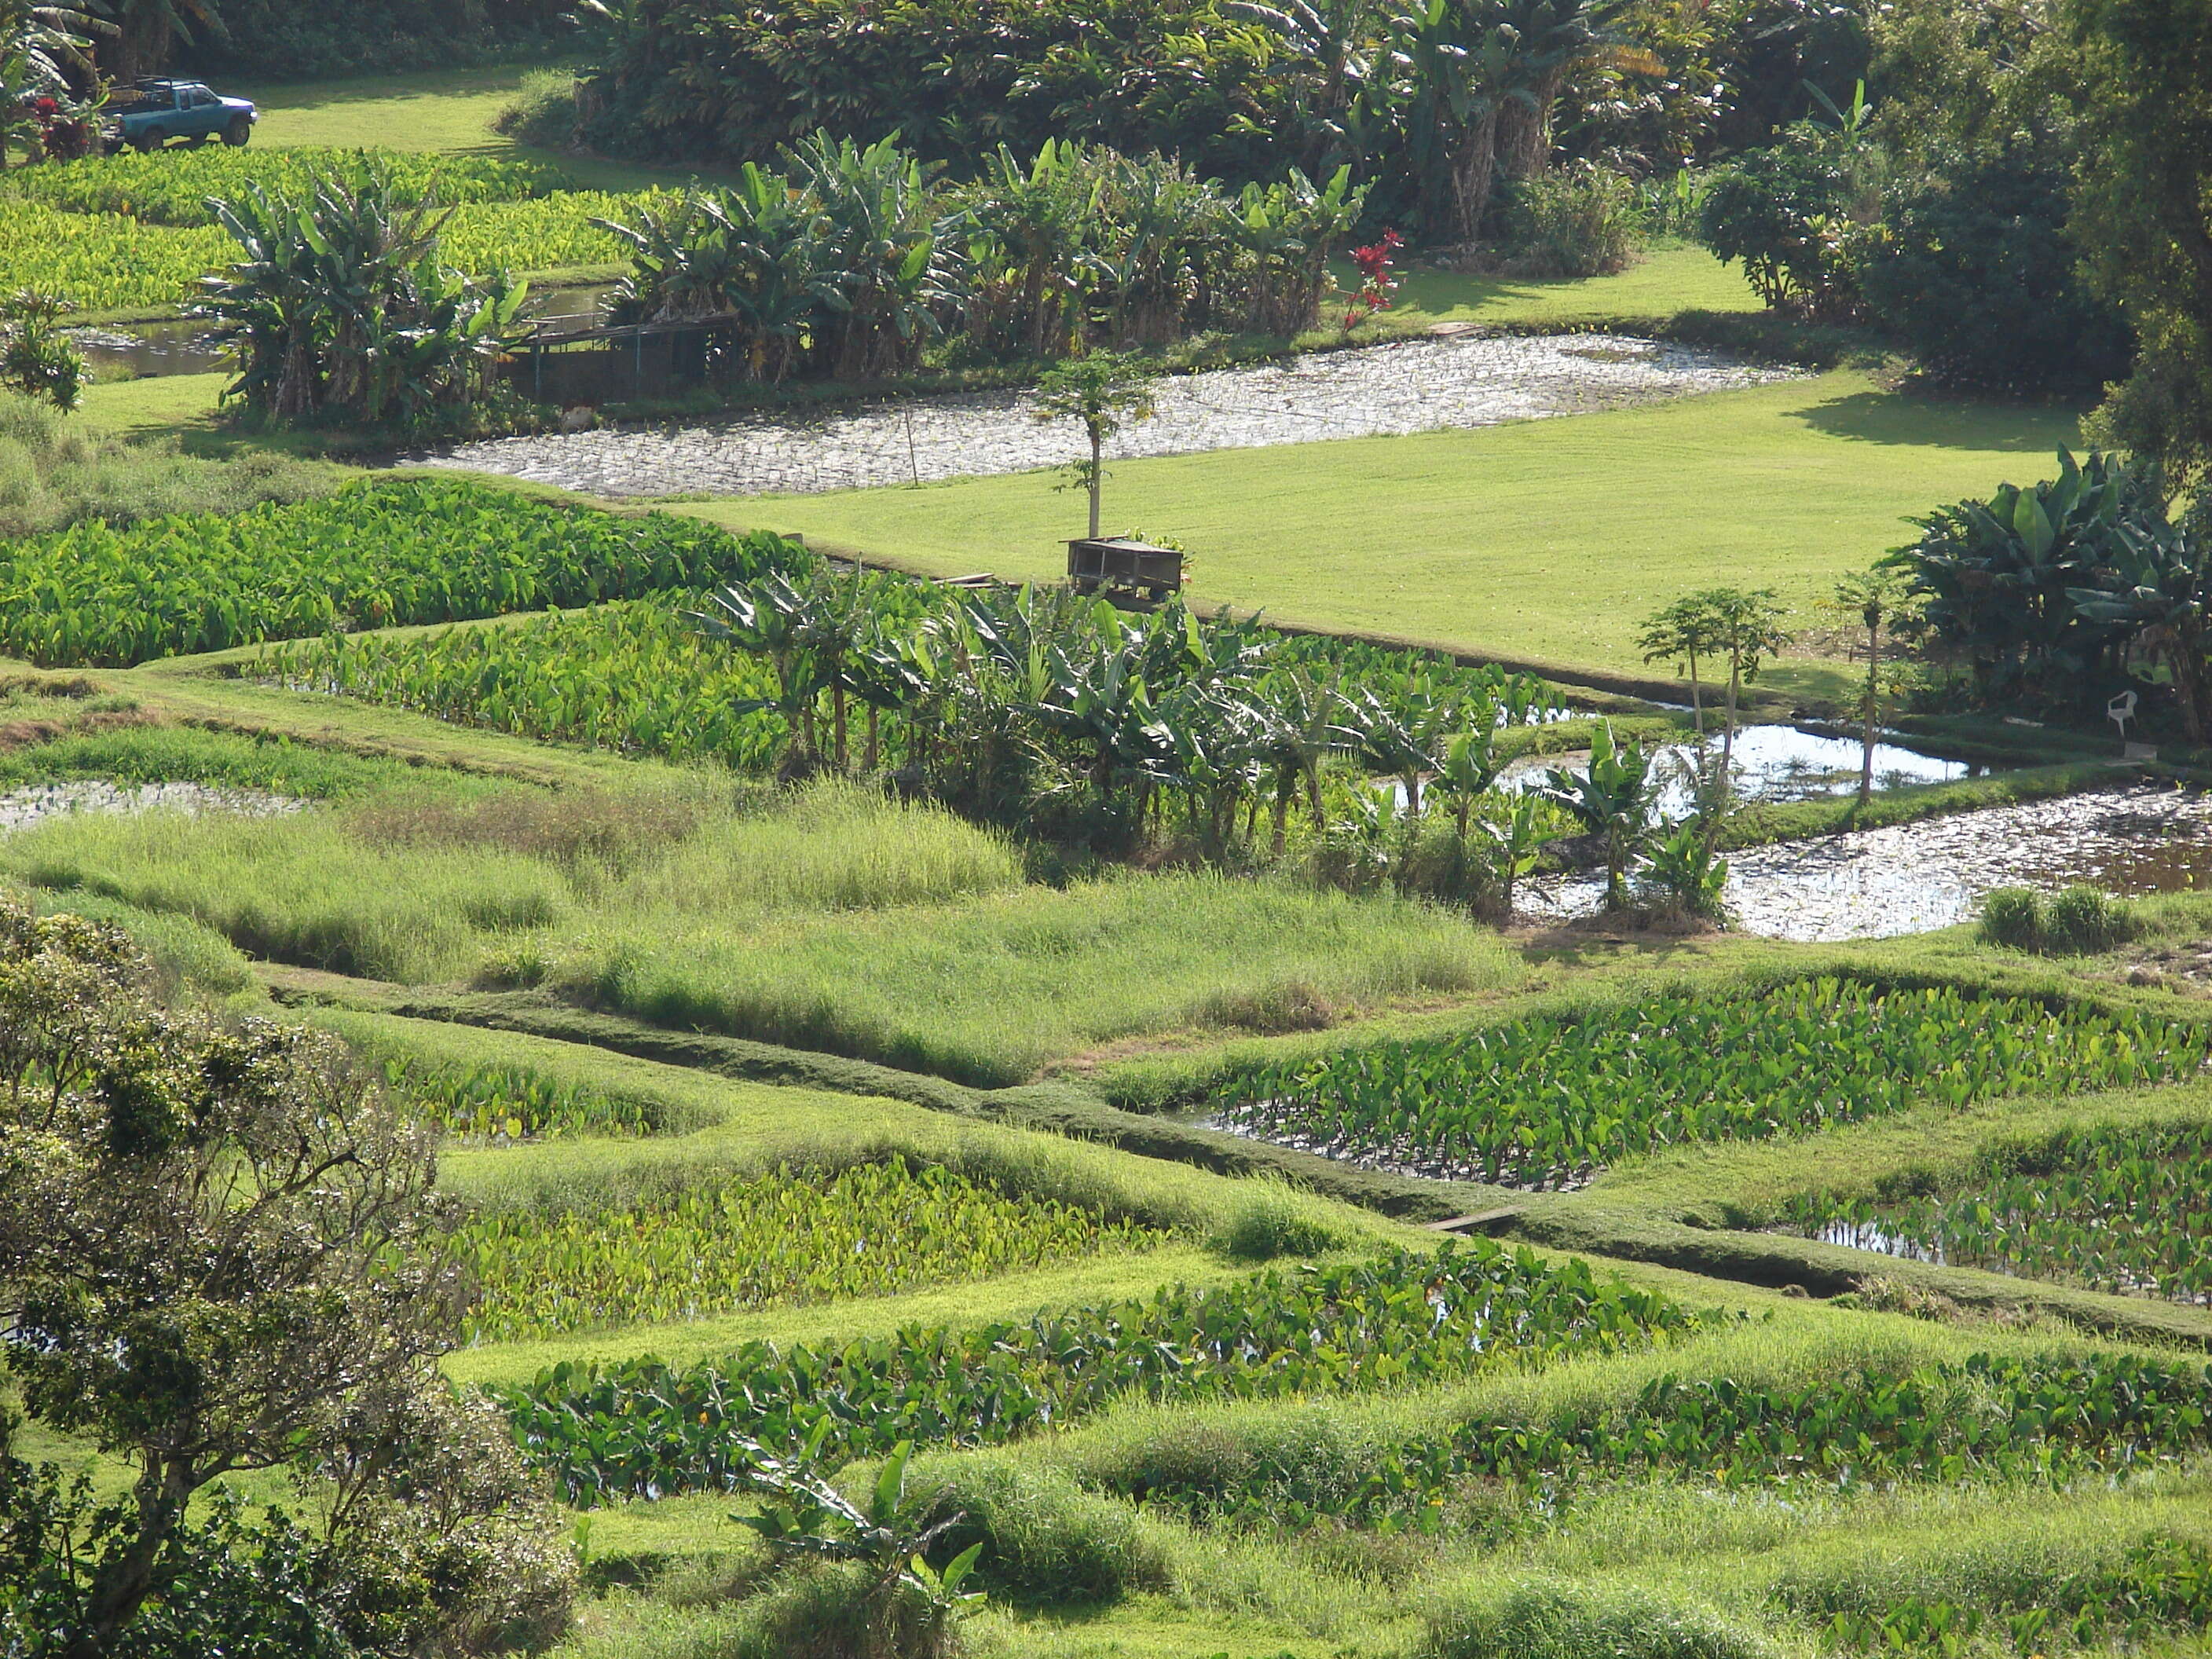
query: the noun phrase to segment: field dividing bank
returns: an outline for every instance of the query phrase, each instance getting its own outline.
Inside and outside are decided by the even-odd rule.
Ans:
[[[1642,617],[1670,596],[1713,584],[1773,586],[1809,625],[1838,577],[1910,538],[1907,515],[2046,471],[2056,447],[2080,441],[2071,413],[1916,397],[1887,391],[1853,371],[1769,386],[1683,398],[1662,405],[1480,428],[1119,462],[1106,488],[1107,529],[1175,538],[1190,551],[1192,604],[1262,611],[1281,623],[1411,641],[1526,664],[1572,680],[1578,673],[1651,678],[1633,642]],[[676,508],[727,525],[772,527],[925,574],[951,576],[988,568],[1013,580],[1057,580],[1064,571],[1063,538],[1081,530],[1079,506],[1048,471],[911,488],[684,504]],[[1851,695],[1856,674],[1843,662],[1792,655],[1771,665],[1765,680],[1790,697],[1835,704]]]

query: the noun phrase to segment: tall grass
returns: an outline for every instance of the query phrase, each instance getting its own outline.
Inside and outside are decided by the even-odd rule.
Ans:
[[[864,1057],[988,1088],[1022,1081],[1050,1060],[1123,1038],[1273,1018],[1275,1012],[1352,1011],[1414,994],[1463,992],[1510,982],[1518,963],[1501,942],[1438,910],[1392,897],[1359,897],[1200,875],[1121,876],[1055,890],[1033,887],[903,913],[854,913],[781,921],[738,939],[702,919],[667,913],[665,933],[634,929],[575,968],[602,1001],[645,1018]]]
[[[853,1054],[991,1086],[1023,1080],[1051,1059],[1113,1040],[1187,1027],[1310,1019],[1412,994],[1465,991],[1508,982],[1517,962],[1497,939],[1424,905],[1192,875],[1120,877],[1058,890],[1023,884],[1018,855],[1004,839],[933,807],[902,806],[851,786],[823,786],[749,811],[706,787],[578,795],[475,783],[380,793],[282,819],[246,821],[165,813],[50,821],[0,843],[0,875],[193,917],[262,957],[362,976],[413,983],[550,984],[656,1021]]]

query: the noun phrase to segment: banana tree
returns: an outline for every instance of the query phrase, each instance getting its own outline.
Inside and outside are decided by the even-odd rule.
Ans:
[[[1063,353],[1080,325],[1079,303],[1104,185],[1100,164],[1073,140],[1048,139],[1036,157],[1024,166],[1003,145],[986,158],[974,210],[976,228],[994,242],[1011,270],[1019,295],[1012,325],[1032,355],[1040,357]]]
[[[1581,773],[1553,768],[1537,792],[1564,811],[1586,833],[1601,841],[1607,871],[1605,905],[1607,909],[1626,908],[1631,902],[1626,877],[1629,866],[1653,834],[1660,783],[1653,757],[1633,741],[1616,744],[1608,722],[1602,722],[1594,735],[1590,763]]]
[[[1495,811],[1486,812],[1476,821],[1476,831],[1488,844],[1491,878],[1499,921],[1510,921],[1513,914],[1518,881],[1534,868],[1543,847],[1554,833],[1546,800],[1536,793],[1524,791],[1512,796]]]
[[[823,267],[833,274],[837,291],[827,325],[833,375],[856,381],[886,378],[914,369],[925,342],[939,335],[964,298],[959,213],[945,211],[934,187],[935,170],[885,138],[866,147],[818,131],[781,153],[793,184],[816,203]]]
[[[768,661],[775,687],[768,698],[745,700],[744,713],[767,709],[785,718],[788,737],[780,770],[793,776],[811,766],[817,752],[815,733],[816,708],[823,684],[818,664],[802,637],[801,623],[808,607],[807,597],[780,574],[771,574],[750,583],[731,586],[708,597],[711,611],[685,612],[685,616],[705,637],[722,641]]]
[[[1282,180],[1266,185],[1248,184],[1224,224],[1229,240],[1245,252],[1250,264],[1247,325],[1257,331],[1291,337],[1316,325],[1327,280],[1327,259],[1360,220],[1369,187],[1352,185],[1348,162],[1318,185],[1294,167]]]
[[[2086,620],[2125,629],[2145,653],[2166,665],[2189,742],[2202,743],[2212,714],[2206,706],[2212,690],[2207,666],[2208,651],[2212,651],[2212,545],[2187,528],[2146,519],[2116,523],[2106,571],[2095,587],[2070,589],[2069,599]]]
[[[1328,825],[1321,781],[1321,768],[1328,757],[1341,749],[1344,740],[1334,722],[1340,702],[1334,689],[1320,687],[1304,672],[1285,672],[1264,676],[1252,695],[1249,704],[1255,714],[1254,744],[1262,764],[1274,774],[1270,856],[1279,859],[1285,848],[1288,809],[1303,786],[1316,834],[1325,834]]]
[[[2059,476],[2026,490],[2004,483],[1986,501],[1964,501],[1922,519],[1920,541],[1900,552],[1928,599],[1926,616],[1940,638],[1968,652],[1979,694],[1988,702],[2019,692],[2049,693],[2078,682],[2124,637],[2124,629],[2081,616],[2069,590],[2094,586],[2094,572],[2124,507],[2142,486],[2115,457],[2093,453],[2082,465],[2061,450]]]
[[[1387,702],[1371,688],[1363,687],[1355,696],[1339,695],[1335,731],[1342,745],[1376,773],[1397,777],[1405,793],[1405,817],[1418,819],[1423,808],[1423,779],[1439,766],[1449,709],[1421,700]]]
[[[1468,838],[1471,817],[1480,798],[1492,790],[1504,763],[1498,750],[1494,706],[1478,702],[1472,710],[1468,728],[1449,738],[1429,787],[1432,795],[1449,801],[1457,842],[1463,849]]]
[[[39,129],[32,101],[43,95],[64,100],[70,94],[71,72],[91,76],[93,36],[114,36],[118,27],[101,15],[105,5],[76,3],[74,0],[0,0],[0,169],[5,169],[9,143],[27,139],[35,156]]]

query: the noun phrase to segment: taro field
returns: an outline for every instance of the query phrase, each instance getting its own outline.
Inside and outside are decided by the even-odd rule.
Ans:
[[[2201,1304],[2212,1297],[2212,1125],[2200,1121],[2143,1126],[2081,1127],[1985,1158],[1970,1178],[1940,1194],[1881,1200],[1837,1200],[1820,1192],[1796,1196],[1789,1219],[1809,1233],[1857,1245],[2031,1277],[2057,1279],[2115,1293],[2159,1296]]]
[[[1978,998],[1951,988],[1890,989],[1850,980],[1814,977],[1753,996],[1672,994],[1593,1014],[1514,1021],[1453,1038],[1351,1048],[1315,1060],[1256,1068],[1218,1097],[1221,1115],[1245,1129],[1352,1156],[1457,1173],[1494,1184],[1541,1188],[1584,1180],[1597,1167],[1673,1145],[1803,1134],[1923,1109],[1956,1110],[1990,1098],[2120,1088],[2193,1077],[2212,1054],[2212,1035],[2200,1025],[2139,1016],[2058,1013],[2017,999]]]

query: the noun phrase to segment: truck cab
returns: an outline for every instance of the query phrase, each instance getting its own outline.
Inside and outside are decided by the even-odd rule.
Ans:
[[[250,100],[221,96],[200,82],[162,78],[143,81],[111,101],[105,115],[111,149],[127,145],[144,152],[158,149],[177,138],[196,145],[216,137],[234,147],[247,144],[258,112]]]

